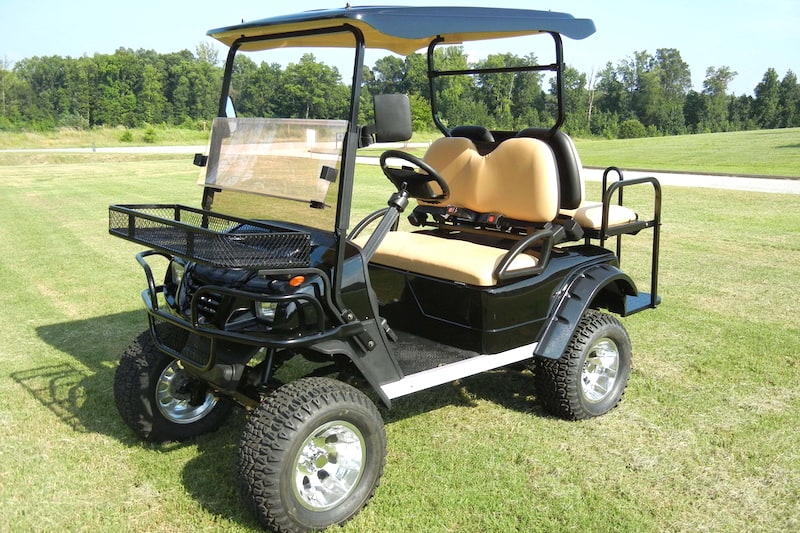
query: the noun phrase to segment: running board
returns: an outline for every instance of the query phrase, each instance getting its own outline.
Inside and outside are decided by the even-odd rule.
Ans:
[[[646,293],[642,292],[635,296],[629,295],[625,296],[624,312],[621,316],[626,317],[641,311],[648,309],[655,309],[661,302],[661,297],[652,295],[651,293]]]
[[[500,353],[480,355],[464,360],[430,369],[406,376],[400,380],[380,386],[383,393],[390,399],[397,398],[483,372],[499,368],[532,358],[538,342]]]

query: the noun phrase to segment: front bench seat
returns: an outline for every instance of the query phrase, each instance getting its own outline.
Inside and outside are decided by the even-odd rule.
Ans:
[[[424,160],[438,171],[450,188],[449,205],[466,208],[480,213],[500,213],[514,219],[540,224],[552,222],[558,214],[558,176],[552,151],[543,141],[530,138],[515,138],[504,141],[492,152],[484,156],[479,154],[475,144],[467,138],[446,137],[436,140],[425,153]],[[414,232],[395,231],[388,233],[372,258],[373,263],[411,272],[475,286],[494,286],[499,282],[496,275],[498,266],[508,253],[508,249],[437,235],[428,231]],[[537,253],[526,251],[517,255],[507,269],[512,272],[537,266],[540,259]]]

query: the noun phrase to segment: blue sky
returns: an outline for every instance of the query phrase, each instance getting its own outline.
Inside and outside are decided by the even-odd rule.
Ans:
[[[526,8],[567,12],[577,17],[593,19],[598,32],[584,41],[565,40],[565,61],[586,74],[602,69],[608,61],[616,64],[643,49],[653,55],[658,48],[676,48],[690,66],[695,90],[701,90],[707,67],[727,66],[739,73],[728,89],[736,94],[751,94],[769,67],[775,68],[781,79],[789,69],[800,76],[800,0],[727,0],[721,3],[702,0],[456,0],[350,0],[351,4],[467,5]],[[188,49],[193,51],[200,42],[215,42],[205,36],[206,30],[240,22],[311,9],[343,7],[346,0],[294,0],[290,2],[258,0],[138,0],[131,2],[108,0],[0,0],[0,61],[14,62],[32,56],[56,55],[76,57],[98,53],[111,53],[119,47],[153,49],[162,53]]]

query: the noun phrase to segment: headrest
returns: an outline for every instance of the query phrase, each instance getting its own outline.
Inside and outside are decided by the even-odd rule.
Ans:
[[[486,142],[493,143],[495,140],[491,132],[486,127],[470,125],[466,125],[464,126],[458,126],[453,128],[450,132],[450,136],[455,137],[462,137],[467,138],[476,142]]]

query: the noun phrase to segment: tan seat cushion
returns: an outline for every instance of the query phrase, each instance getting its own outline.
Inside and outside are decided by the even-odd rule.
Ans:
[[[571,216],[582,228],[600,230],[602,223],[602,202],[590,201],[583,201],[577,209],[573,210],[560,210],[561,215]],[[608,227],[611,227],[635,221],[639,218],[634,211],[626,207],[613,204],[609,206]]]
[[[372,259],[374,263],[424,275],[477,286],[494,286],[497,282],[494,273],[500,261],[506,255],[507,250],[465,241],[450,239],[428,234],[397,231],[389,232]],[[522,253],[513,260],[510,271],[537,266],[538,260],[536,256]],[[356,244],[363,245],[366,241],[366,236],[356,239]]]

